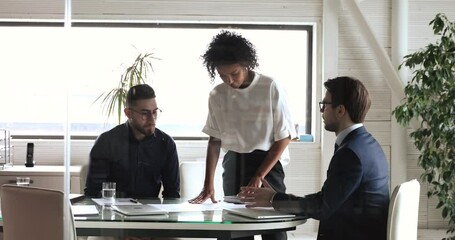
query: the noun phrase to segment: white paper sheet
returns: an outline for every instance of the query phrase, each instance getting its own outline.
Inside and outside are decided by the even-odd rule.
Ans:
[[[71,207],[73,215],[95,215],[99,214],[98,210],[95,205],[72,205]]]
[[[177,204],[148,204],[169,212],[187,212],[196,211],[217,210],[221,210],[225,208],[233,208],[244,207],[244,205],[240,205],[223,202],[214,203],[208,202],[206,202],[202,204],[193,204],[186,202],[185,203]]]
[[[141,205],[141,203],[132,201],[132,199],[128,198],[116,198],[115,201],[114,205]],[[105,205],[105,202],[103,198],[92,198],[92,200],[96,203],[101,206]]]

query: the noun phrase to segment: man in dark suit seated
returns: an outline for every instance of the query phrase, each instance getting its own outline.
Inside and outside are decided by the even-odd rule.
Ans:
[[[327,91],[323,100],[319,103],[326,130],[333,132],[337,135],[335,151],[327,171],[327,178],[319,192],[301,197],[275,191],[268,186],[267,182],[263,180],[264,188],[242,187],[239,197],[251,207],[268,207],[273,206],[276,210],[305,216],[319,220],[318,240],[334,239],[345,240],[386,240],[388,207],[389,203],[389,184],[388,163],[381,147],[371,134],[367,132],[362,123],[371,103],[367,89],[359,80],[349,77],[339,77],[327,80],[324,84]]]

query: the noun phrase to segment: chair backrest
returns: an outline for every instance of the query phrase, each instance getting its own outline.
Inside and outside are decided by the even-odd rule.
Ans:
[[[86,180],[88,173],[89,164],[87,163],[82,165],[80,173],[80,193],[84,193],[85,186],[86,182]]]
[[[64,239],[64,194],[60,191],[41,188],[19,186],[6,184],[2,186],[1,206],[3,221],[3,235],[5,240],[22,240],[26,239],[43,240],[60,240]],[[75,239],[74,221],[70,209],[68,215],[70,218],[70,239]]]
[[[194,162],[182,162],[180,165],[180,188],[181,198],[188,199],[196,197],[202,191],[205,175],[205,162],[201,161],[196,161]],[[220,164],[216,169],[214,182],[215,188],[215,194],[217,199],[223,199],[224,194],[223,190],[222,177],[222,173],[223,169]]]
[[[396,186],[392,194],[389,206],[388,216],[387,237],[388,240],[417,240],[418,216],[419,207],[420,189],[420,185],[416,178]]]

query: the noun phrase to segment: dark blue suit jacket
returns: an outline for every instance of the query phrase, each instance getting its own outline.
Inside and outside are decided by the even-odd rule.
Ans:
[[[349,240],[386,240],[387,218],[389,199],[389,186],[388,163],[381,147],[375,139],[368,133],[364,127],[360,127],[348,134],[332,158],[327,173],[327,178],[320,192],[302,197],[281,193],[275,195],[273,201],[273,207],[278,210],[306,216],[320,221],[318,236],[318,240],[332,239]]]

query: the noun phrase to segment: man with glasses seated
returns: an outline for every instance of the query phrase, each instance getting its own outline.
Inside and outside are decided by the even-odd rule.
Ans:
[[[147,83],[131,87],[128,92],[124,112],[128,119],[125,123],[119,125],[108,131],[101,134],[97,139],[90,153],[90,159],[84,194],[91,197],[101,197],[102,182],[116,182],[116,197],[137,198],[159,197],[161,187],[163,187],[162,198],[180,198],[179,162],[175,142],[171,137],[156,127],[156,121],[161,110],[157,106],[154,90]]]
[[[369,94],[363,83],[357,79],[345,76],[327,80],[324,85],[327,91],[323,100],[319,104],[325,130],[336,133],[335,151],[328,167],[326,179],[320,191],[301,197],[273,189],[263,179],[264,188],[242,187],[239,197],[251,207],[272,207],[277,210],[320,220],[317,240],[386,240],[389,199],[389,177],[388,162],[381,146],[362,124],[371,105]]]

